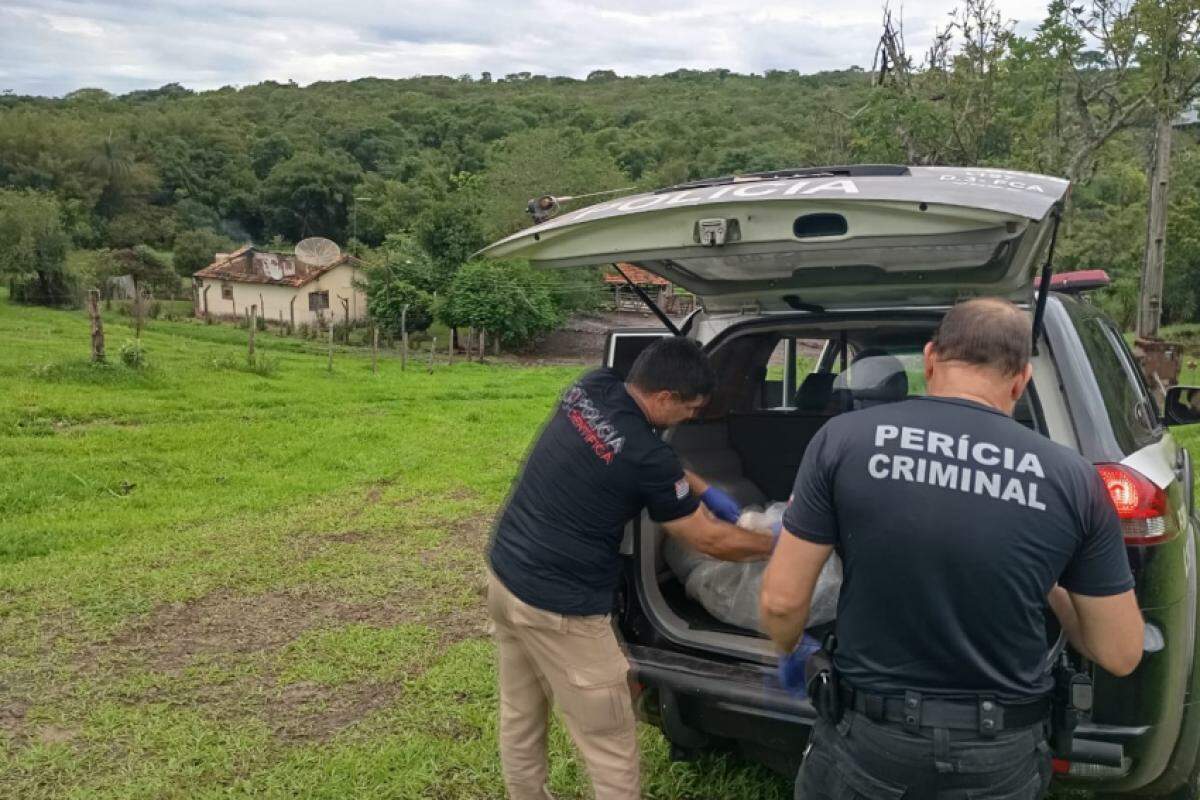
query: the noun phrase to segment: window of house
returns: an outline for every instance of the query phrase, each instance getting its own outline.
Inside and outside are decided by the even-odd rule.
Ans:
[[[231,283],[225,282],[221,284],[221,298],[227,300],[233,300],[233,288]]]
[[[309,305],[309,311],[320,311],[329,309],[329,292],[327,291],[316,291],[308,293]]]

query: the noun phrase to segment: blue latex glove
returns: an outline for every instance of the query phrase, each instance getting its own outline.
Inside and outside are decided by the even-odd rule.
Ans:
[[[799,698],[806,698],[805,662],[811,654],[820,648],[820,642],[808,634],[804,634],[792,653],[780,657],[778,668],[778,677],[780,685],[791,694]]]
[[[710,485],[709,488],[700,495],[700,499],[716,517],[732,524],[736,523],[741,514],[741,508],[733,498],[726,493]]]

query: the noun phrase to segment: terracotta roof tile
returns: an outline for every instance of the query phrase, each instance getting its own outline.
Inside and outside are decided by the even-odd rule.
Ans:
[[[640,285],[647,285],[668,286],[671,282],[650,272],[627,263],[617,264],[633,283]],[[613,272],[604,274],[604,283],[615,284],[613,283],[626,284],[625,279],[619,274]]]
[[[226,281],[297,287],[302,286],[345,263],[361,264],[360,260],[348,254],[344,254],[332,264],[321,267],[309,267],[302,272],[298,271],[274,278],[253,267],[253,254],[270,252],[258,250],[251,245],[246,245],[194,273],[194,277]],[[287,254],[274,254],[291,263],[294,271],[295,257]]]

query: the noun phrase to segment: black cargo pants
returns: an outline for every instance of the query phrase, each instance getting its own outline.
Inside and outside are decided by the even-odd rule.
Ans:
[[[899,724],[873,721],[855,711],[847,711],[837,727],[819,720],[796,781],[795,800],[1003,800],[1035,800],[1044,796],[1051,778],[1050,755],[1041,726],[1004,731],[989,739],[972,732],[920,729],[911,732]]]

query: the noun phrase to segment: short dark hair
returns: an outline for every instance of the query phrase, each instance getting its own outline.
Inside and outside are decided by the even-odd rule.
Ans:
[[[628,383],[645,392],[669,391],[677,393],[683,401],[690,401],[698,397],[706,397],[712,394],[715,384],[715,374],[707,357],[698,343],[682,336],[671,336],[656,342],[645,349],[639,354],[629,371],[627,378]]]
[[[1018,374],[1031,359],[1032,325],[1028,314],[1010,302],[1000,298],[976,298],[956,304],[943,318],[932,338],[933,349],[939,358],[989,367],[1009,376]]]

